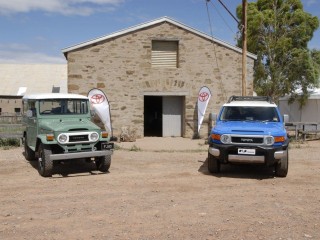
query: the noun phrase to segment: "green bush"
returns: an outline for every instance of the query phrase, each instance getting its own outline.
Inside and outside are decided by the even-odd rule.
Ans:
[[[12,146],[16,147],[20,146],[20,142],[18,138],[0,138],[0,147]]]
[[[136,152],[141,151],[141,149],[135,145],[133,145],[129,151],[133,151]]]

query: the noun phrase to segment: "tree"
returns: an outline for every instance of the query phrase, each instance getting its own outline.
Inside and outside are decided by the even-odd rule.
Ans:
[[[257,2],[249,2],[247,10],[247,50],[258,55],[254,68],[254,89],[258,95],[262,95],[271,96],[276,102],[282,96],[286,94],[292,94],[292,99],[298,99],[302,105],[308,96],[308,89],[317,87],[319,83],[320,65],[320,54],[318,50],[309,50],[307,46],[308,42],[312,39],[314,31],[319,27],[319,19],[303,10],[303,6],[300,0],[257,0]],[[240,20],[241,25],[242,13],[242,5],[237,6],[237,16]],[[297,88],[302,88],[303,95],[294,94]],[[242,46],[242,35],[238,40],[238,46]]]

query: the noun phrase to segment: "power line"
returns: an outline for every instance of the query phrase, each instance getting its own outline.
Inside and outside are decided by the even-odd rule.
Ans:
[[[218,9],[214,4],[214,3],[209,0],[206,0],[207,4],[208,2],[212,2],[211,3],[213,7],[220,17],[225,24],[233,34],[237,34],[233,31],[232,27],[231,27],[223,16]]]
[[[222,1],[223,0],[217,0],[222,6],[229,14],[238,24],[240,32],[241,31],[243,31],[243,27],[244,27],[237,18]],[[232,29],[225,20],[215,6],[211,0],[206,0],[206,2],[211,2],[212,5],[218,13],[227,26],[228,26],[233,33],[234,33]]]
[[[221,0],[218,0],[220,3],[232,17],[239,25],[239,21],[237,19],[226,6]]]
[[[222,80],[221,73],[220,69],[216,52],[216,48],[215,46],[213,34],[212,27],[211,19],[208,6],[208,2],[211,0],[206,0],[206,5],[208,20],[209,20],[210,32],[212,41],[211,41],[213,46],[215,59],[216,59],[216,66],[218,71],[220,75],[219,80],[220,78],[220,87],[226,102],[227,98],[226,91],[223,84]]]

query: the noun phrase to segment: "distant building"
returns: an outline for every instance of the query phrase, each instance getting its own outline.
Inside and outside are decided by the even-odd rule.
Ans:
[[[289,121],[292,122],[302,122],[306,123],[307,122],[320,123],[320,88],[318,88],[309,91],[309,96],[306,102],[303,106],[300,106],[300,104],[298,101],[294,101],[294,102],[290,104],[289,101],[289,97],[291,96],[286,96],[279,99],[279,108],[282,114],[287,114],[289,117]],[[301,90],[297,90],[298,95],[300,92],[301,94]]]
[[[242,50],[225,42],[221,41],[168,17],[164,17],[150,22],[145,23],[67,48],[63,50],[68,66],[68,92],[86,95],[91,88],[99,88],[105,92],[110,103],[111,117],[114,135],[119,136],[123,128],[135,129],[137,137],[152,136],[176,136],[191,137],[197,134],[197,106],[198,92],[203,85],[209,87],[212,93],[212,97],[209,103],[205,118],[207,120],[210,112],[217,112],[221,105],[232,95],[241,95],[242,57]],[[256,56],[248,52],[247,57],[247,95],[253,95],[253,66]],[[204,122],[200,135],[207,136],[208,128]]]
[[[15,113],[20,115],[21,109],[21,99],[23,95],[35,93],[67,92],[67,64],[0,64],[0,81],[1,85],[0,90],[0,115]]]

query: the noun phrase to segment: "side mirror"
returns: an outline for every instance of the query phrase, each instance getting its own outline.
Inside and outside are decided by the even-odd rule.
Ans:
[[[290,122],[289,121],[289,115],[285,114],[284,113],[283,118],[284,123]]]
[[[31,110],[27,110],[26,115],[29,119],[30,118],[33,117],[33,111]]]
[[[215,113],[211,113],[211,119],[212,121],[216,121],[217,119],[217,114]]]

